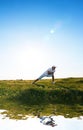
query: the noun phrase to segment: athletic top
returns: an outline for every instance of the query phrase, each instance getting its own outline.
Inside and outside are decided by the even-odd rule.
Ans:
[[[55,69],[52,70],[52,66],[51,68],[47,69],[43,74],[38,77],[38,79],[40,79],[44,77],[52,77],[52,75],[55,71]],[[51,71],[51,75],[50,73]],[[49,73],[48,74],[48,72],[49,72]]]
[[[47,76],[49,75],[53,75],[51,74],[49,74],[48,71],[52,73],[56,72],[55,71],[55,70],[56,69],[52,70],[52,66],[51,68],[47,69],[43,74]]]

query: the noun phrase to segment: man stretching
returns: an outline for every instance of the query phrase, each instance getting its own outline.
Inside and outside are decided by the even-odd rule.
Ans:
[[[46,70],[43,74],[38,77],[40,78],[38,78],[32,82],[32,84],[36,84],[34,83],[36,82],[44,77],[52,77],[52,83],[54,84],[55,83],[54,80],[54,73],[56,68],[57,67],[53,66],[52,67]]]

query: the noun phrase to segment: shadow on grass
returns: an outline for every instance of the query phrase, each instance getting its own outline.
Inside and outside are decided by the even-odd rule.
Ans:
[[[61,84],[63,83],[56,83],[56,85],[58,88],[63,89],[63,88],[66,89],[71,89],[69,87],[65,87],[65,86]]]
[[[14,100],[22,104],[31,105],[38,105],[42,104],[40,105],[47,104],[45,105],[50,104],[69,104],[67,105],[71,104],[70,105],[74,104],[72,105],[77,104],[83,104],[83,91],[76,90],[62,89],[50,90],[35,88],[29,88],[31,89],[27,89],[23,91],[22,91],[17,95],[14,97]]]
[[[45,88],[45,85],[37,83],[32,84],[35,85],[39,87]]]

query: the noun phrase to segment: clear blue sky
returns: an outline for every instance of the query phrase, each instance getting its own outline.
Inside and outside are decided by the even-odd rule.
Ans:
[[[53,65],[57,66],[55,76],[56,78],[73,77],[83,77],[83,0],[0,0],[0,79],[33,79],[37,78],[40,74],[51,66]]]

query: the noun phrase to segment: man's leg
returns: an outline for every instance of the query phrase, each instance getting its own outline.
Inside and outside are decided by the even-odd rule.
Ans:
[[[33,84],[44,77],[46,76],[43,74],[41,76],[32,82],[32,84]]]
[[[40,79],[37,79],[33,81],[32,84],[33,84],[39,80]]]

